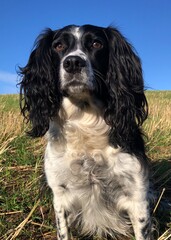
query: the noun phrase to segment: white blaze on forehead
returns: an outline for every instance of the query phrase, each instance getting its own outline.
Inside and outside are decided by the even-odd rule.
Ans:
[[[76,44],[76,49],[79,49],[77,50],[81,49],[81,44],[82,32],[80,31],[80,27],[75,27],[72,31],[73,36],[74,36],[77,43]]]
[[[81,36],[80,28],[79,27],[75,27],[74,31],[73,29],[73,35],[78,39],[76,40],[80,40]]]

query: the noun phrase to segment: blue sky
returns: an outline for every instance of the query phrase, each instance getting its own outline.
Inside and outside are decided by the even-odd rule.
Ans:
[[[0,94],[13,93],[17,93],[16,84],[18,78],[16,72],[19,66],[25,66],[28,60],[35,39],[40,32],[45,28],[49,27],[53,29],[57,29],[70,24],[75,24],[80,25],[88,23],[105,27],[112,24],[120,30],[134,46],[142,60],[145,82],[145,86],[151,90],[171,90],[171,0],[88,0],[84,1],[78,0],[72,0],[68,1],[50,0],[46,1],[40,0],[31,0],[27,1],[19,0],[0,0]]]

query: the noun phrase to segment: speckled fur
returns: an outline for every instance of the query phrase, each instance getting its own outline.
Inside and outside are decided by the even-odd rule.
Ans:
[[[122,152],[120,148],[115,148],[111,147],[108,141],[108,136],[109,126],[107,126],[97,109],[93,109],[82,110],[71,102],[69,99],[65,98],[63,102],[63,107],[59,118],[52,122],[48,135],[48,143],[45,158],[45,170],[49,185],[52,189],[54,194],[54,203],[56,215],[61,217],[60,211],[70,214],[70,225],[73,221],[81,230],[82,234],[105,236],[110,235],[114,237],[118,234],[127,235],[131,234],[131,221],[138,240],[144,239],[140,230],[149,220],[147,196],[148,182],[145,172],[141,170],[141,165],[138,159],[134,156]],[[67,228],[67,221],[64,216],[59,218],[63,229]],[[143,222],[139,221],[140,218],[145,220]]]

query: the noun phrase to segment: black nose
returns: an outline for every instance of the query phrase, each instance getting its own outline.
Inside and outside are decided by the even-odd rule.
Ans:
[[[86,66],[86,64],[85,60],[78,56],[69,56],[64,60],[63,65],[64,69],[69,73],[77,73],[81,72],[81,69]]]

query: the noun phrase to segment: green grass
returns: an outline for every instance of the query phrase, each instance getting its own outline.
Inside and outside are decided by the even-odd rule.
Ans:
[[[47,188],[45,178],[43,172],[43,158],[45,142],[44,139],[33,140],[26,136],[24,132],[26,128],[22,117],[19,112],[18,99],[18,95],[2,95],[0,98],[0,187],[0,239],[4,240],[13,239],[23,240],[36,239],[56,239],[55,219],[52,204],[52,192]],[[171,91],[156,92],[155,90],[146,92],[149,103],[149,117],[144,126],[144,130],[148,136],[148,140],[146,140],[147,150],[148,156],[152,159],[155,184],[160,195],[163,189],[166,189],[161,199],[169,200],[171,190],[169,184],[171,177],[170,163],[171,157]],[[159,223],[159,228],[160,236],[164,231],[166,236],[159,240],[165,240],[171,233],[170,220],[166,219],[167,209],[162,211],[157,210],[154,215],[157,219]],[[166,230],[170,232],[165,232]]]
[[[18,111],[19,105],[18,95],[0,95],[0,101],[1,107],[1,111],[3,110],[7,112],[8,111]]]

